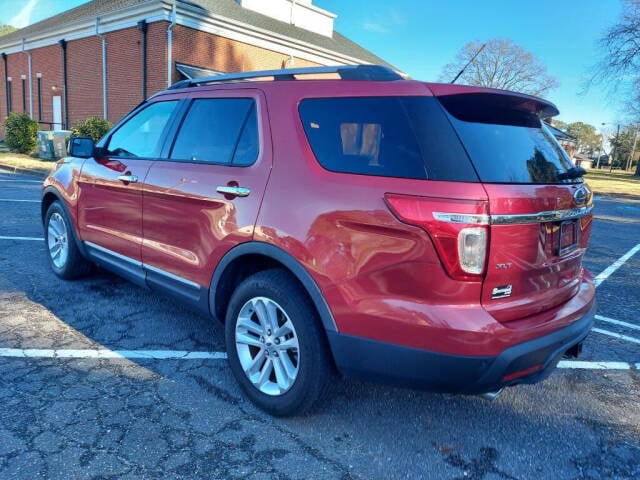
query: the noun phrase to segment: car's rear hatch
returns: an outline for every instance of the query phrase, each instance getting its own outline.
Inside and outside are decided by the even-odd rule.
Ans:
[[[446,112],[467,153],[488,196],[488,215],[479,223],[486,223],[489,233],[482,293],[482,305],[498,320],[504,322],[523,318],[557,307],[576,294],[581,284],[583,272],[581,263],[591,229],[592,195],[580,177],[582,172],[576,167],[540,118],[558,113],[554,106],[535,97],[500,91],[441,85],[429,85]]]

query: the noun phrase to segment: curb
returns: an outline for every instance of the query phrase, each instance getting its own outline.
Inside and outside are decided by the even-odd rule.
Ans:
[[[26,168],[13,165],[5,164],[0,161],[0,168],[8,170],[13,171],[13,173],[22,173],[27,174],[38,177],[42,179],[46,178],[49,175],[50,171],[35,169]]]

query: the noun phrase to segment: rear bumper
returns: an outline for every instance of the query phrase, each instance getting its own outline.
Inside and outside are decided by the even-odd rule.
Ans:
[[[543,336],[509,347],[496,356],[466,356],[437,353],[333,332],[327,332],[336,364],[340,372],[346,376],[444,392],[475,394],[494,391],[503,387],[521,383],[534,383],[544,379],[552,372],[564,353],[573,346],[583,341],[592,327],[596,309],[596,303],[580,318],[566,327]]]

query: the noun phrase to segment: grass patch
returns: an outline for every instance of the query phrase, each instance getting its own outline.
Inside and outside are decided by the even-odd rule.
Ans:
[[[633,172],[627,172],[618,170],[610,172],[607,170],[588,170],[588,174],[584,176],[585,181],[595,193],[603,195],[608,195],[628,197],[636,197],[640,198],[640,177],[633,176]]]
[[[53,170],[56,162],[49,160],[43,160],[33,156],[6,151],[4,147],[4,142],[0,146],[0,166],[12,167],[14,168],[32,170],[43,174],[47,174]]]
[[[32,156],[8,152],[0,152],[0,165],[2,165],[24,169],[32,170],[44,173],[48,173],[52,171],[55,165],[55,161],[44,160],[31,157]]]

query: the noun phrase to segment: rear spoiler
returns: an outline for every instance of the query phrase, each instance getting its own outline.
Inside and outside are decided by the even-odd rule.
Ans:
[[[430,83],[426,85],[434,95],[449,109],[449,105],[456,111],[455,105],[459,102],[456,100],[464,101],[467,106],[471,103],[475,105],[480,109],[502,109],[515,110],[534,114],[541,118],[549,118],[559,114],[558,108],[552,103],[538,97],[522,93],[504,90],[471,86]],[[457,116],[455,112],[450,112]]]

